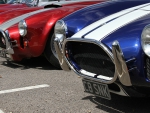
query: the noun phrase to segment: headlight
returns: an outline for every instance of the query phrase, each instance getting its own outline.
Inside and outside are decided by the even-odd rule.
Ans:
[[[60,20],[56,22],[55,27],[55,31],[54,29],[55,35],[55,37],[58,38],[61,43],[62,43],[65,38],[66,38],[66,34],[67,28],[63,20]]]
[[[25,21],[26,20],[22,20],[19,22],[18,29],[19,27],[19,32],[21,36],[25,36],[27,33],[27,25]]]

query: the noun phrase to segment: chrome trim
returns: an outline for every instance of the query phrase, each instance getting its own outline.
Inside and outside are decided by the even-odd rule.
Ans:
[[[112,50],[114,58],[115,67],[116,73],[117,74],[120,81],[123,85],[128,86],[132,86],[130,78],[127,67],[126,62],[125,62],[123,54],[118,41],[114,41],[112,44]]]
[[[58,59],[54,45],[54,41],[56,37],[58,41],[59,39],[59,46],[61,50],[62,47],[61,46],[63,41],[66,37],[67,28],[65,22],[62,20],[58,20],[55,25],[54,28],[54,34],[51,39],[51,50],[55,57]]]
[[[125,62],[128,63],[136,60],[136,58],[132,58],[128,60]]]
[[[21,20],[18,25],[19,32],[20,36],[24,36],[23,37],[27,34],[27,25],[25,20]],[[22,33],[22,31],[23,31],[23,32]]]
[[[61,50],[61,41],[60,43],[59,38],[56,37],[54,41],[54,44],[55,48],[58,58],[61,68],[66,71],[70,71],[70,69],[64,58],[63,53]]]
[[[5,53],[12,54],[14,54],[14,49],[13,51],[11,41],[9,35],[8,30],[5,31],[1,30],[0,31],[4,37],[4,38],[6,42],[6,46]]]
[[[116,83],[115,83],[120,89],[119,93],[118,91],[111,90],[109,89],[110,92],[118,95],[125,96],[129,96],[126,92],[121,86],[122,85],[120,85]]]
[[[144,32],[146,29],[150,28],[150,24],[149,24],[147,25],[143,28],[143,30],[141,34],[141,41],[142,49],[147,56],[150,57],[150,54],[147,53],[144,48],[145,45],[143,39],[146,40],[143,38]]]
[[[68,70],[66,71],[70,70],[70,68],[78,75],[84,78],[89,79],[103,83],[108,84],[114,83],[116,81],[117,77],[118,77],[121,83],[126,86],[132,86],[130,78],[127,67],[126,62],[125,62],[123,54],[118,41],[114,41],[112,45],[112,52],[100,42],[92,39],[73,38],[64,39],[63,44],[61,44],[58,38],[56,39],[55,40],[55,48],[58,55],[58,58],[61,66],[63,70]],[[65,54],[65,46],[67,42],[69,42],[70,41],[83,42],[92,43],[102,48],[108,55],[114,63],[115,65],[115,70],[114,77],[110,80],[100,79],[89,76],[86,75],[80,72],[80,70],[75,69],[70,63],[66,57]],[[112,53],[113,51],[113,55]]]
[[[110,50],[106,47],[100,42],[95,40],[89,39],[85,39],[79,38],[81,39],[77,38],[67,38],[69,39],[65,39],[62,46],[62,55],[65,60],[69,66],[75,73],[84,78],[89,79],[103,83],[108,84],[110,84],[114,82],[115,80],[116,82],[117,76],[116,72],[114,73],[114,77],[110,80],[100,79],[88,76],[84,74],[80,73],[80,70],[75,69],[70,63],[67,59],[65,55],[65,46],[68,41],[84,42],[92,43],[95,44],[103,49],[108,55],[111,59],[113,62],[113,55]]]
[[[134,67],[128,70],[128,72],[130,72],[138,68],[136,67]]]

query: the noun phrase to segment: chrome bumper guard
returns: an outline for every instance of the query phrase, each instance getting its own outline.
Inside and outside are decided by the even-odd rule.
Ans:
[[[14,50],[13,50],[12,46],[9,35],[8,31],[6,31],[0,30],[1,34],[2,34],[4,39],[5,39],[6,48],[5,49],[1,48],[0,49],[0,56],[6,58],[6,59],[11,58],[10,55],[10,54],[14,54]]]
[[[115,74],[117,74],[120,81],[123,85],[128,86],[132,86],[130,78],[127,67],[126,62],[125,62],[123,54],[121,49],[119,45],[119,42],[118,41],[114,41],[112,45],[112,50],[114,58],[115,69],[117,73]]]
[[[78,75],[84,78],[90,79],[96,81],[107,84],[110,84],[115,82],[117,78],[118,77],[121,83],[126,86],[132,86],[130,78],[127,67],[126,62],[125,62],[123,54],[119,45],[119,42],[118,41],[114,41],[112,45],[112,53],[110,53],[110,52],[101,42],[93,40],[81,39],[77,38],[79,39],[72,38],[70,39],[66,39],[62,42],[64,43],[62,45],[57,37],[54,42],[55,49],[58,56],[58,58],[61,68],[66,71],[70,71],[71,69]],[[84,42],[93,43],[101,47],[102,49],[103,47],[103,50],[107,51],[107,54],[109,51],[109,55],[113,62],[114,62],[115,66],[115,72],[114,76],[111,80],[99,79],[89,76],[85,75],[81,73],[72,66],[67,59],[65,55],[65,46],[68,41],[73,41]]]

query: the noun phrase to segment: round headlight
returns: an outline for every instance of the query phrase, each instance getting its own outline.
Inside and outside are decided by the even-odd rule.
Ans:
[[[146,52],[144,53],[150,57],[150,25],[149,25],[145,27],[142,33],[142,39],[141,39],[143,51]]]
[[[55,27],[54,34],[55,32],[55,37],[59,39],[60,42],[64,42],[63,41],[66,37],[66,33],[67,29],[66,25],[63,20],[60,20],[56,22]]]
[[[27,33],[27,25],[25,21],[26,20],[22,20],[19,22],[18,29],[19,27],[19,32],[21,36],[25,36]]]

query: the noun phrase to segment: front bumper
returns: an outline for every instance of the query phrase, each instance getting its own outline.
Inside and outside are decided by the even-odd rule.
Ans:
[[[61,66],[63,70],[69,71],[70,69],[71,68],[75,73],[84,78],[90,79],[96,81],[107,84],[110,84],[115,82],[118,77],[119,79],[119,81],[125,86],[132,86],[129,74],[127,69],[126,62],[125,62],[123,54],[121,50],[118,42],[116,41],[114,41],[114,43],[112,45],[113,54],[111,54],[111,53],[103,44],[98,42],[94,40],[76,39],[65,39],[63,43],[61,44],[58,38],[56,38],[54,43],[56,51],[57,52],[59,61]],[[113,78],[109,80],[104,78],[103,79],[99,78],[100,79],[93,77],[95,76],[91,76],[81,73],[81,71],[76,69],[75,68],[75,67],[71,65],[69,61],[67,59],[65,53],[66,55],[65,50],[65,46],[68,41],[69,43],[69,41],[86,42],[95,44],[99,46],[105,51],[108,51],[106,52],[110,54],[109,55],[113,61],[115,65],[115,73]]]
[[[55,49],[57,53],[59,62],[63,70],[68,71],[73,70],[75,73],[83,78],[90,80],[99,82],[110,85],[115,83],[120,88],[120,92],[116,92],[112,90],[110,90],[110,92],[125,96],[129,96],[128,95],[125,90],[120,86],[122,85],[126,87],[127,86],[132,86],[131,80],[129,74],[126,63],[124,59],[124,57],[121,49],[119,45],[118,41],[114,41],[114,43],[112,45],[112,52],[107,49],[109,48],[106,47],[101,43],[97,41],[89,39],[88,40],[82,39],[66,39],[62,42],[64,43],[60,43],[60,40],[57,38],[56,38],[54,43]],[[65,46],[68,41],[84,42],[91,43],[95,44],[103,49],[109,56],[112,60],[115,65],[115,70],[114,77],[112,79],[108,79],[108,77],[102,77],[104,78],[98,77],[100,78],[93,76],[89,75],[89,73],[82,73],[81,70],[79,70],[73,65],[69,62],[66,56],[66,48]],[[117,84],[118,81],[122,84],[120,85]]]
[[[0,48],[0,56],[7,59],[8,60],[12,60],[11,54],[14,54],[14,50],[13,50],[11,42],[8,31],[4,31],[0,30],[0,34],[1,38],[0,36],[1,42],[2,43],[3,43]],[[4,41],[2,41],[3,38]]]

